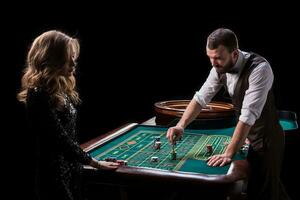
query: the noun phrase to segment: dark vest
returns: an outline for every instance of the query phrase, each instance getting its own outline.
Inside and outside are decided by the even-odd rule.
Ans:
[[[277,144],[281,146],[283,139],[283,131],[279,123],[279,119],[275,105],[274,95],[273,95],[272,88],[268,93],[267,99],[261,114],[252,127],[249,133],[248,137],[254,150],[258,151],[263,150],[267,148],[269,149],[271,144],[275,149]],[[239,118],[246,90],[249,88],[249,76],[253,70],[262,62],[268,62],[264,58],[254,53],[250,53],[250,57],[245,64],[235,88],[234,93],[232,98],[232,102],[236,111],[237,118]],[[226,79],[226,75],[222,73],[221,77],[221,81],[225,79]],[[225,88],[227,88],[225,80]],[[272,143],[269,142],[272,141]],[[279,141],[277,142],[273,141]]]

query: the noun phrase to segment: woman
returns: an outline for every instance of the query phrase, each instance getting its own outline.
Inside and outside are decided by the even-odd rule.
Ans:
[[[79,53],[79,45],[78,40],[56,30],[52,30],[42,34],[35,39],[28,53],[26,66],[22,80],[22,86],[17,98],[26,105],[30,126],[33,134],[35,134],[37,146],[37,165],[36,188],[39,199],[66,199],[70,200],[77,199],[81,199],[80,175],[82,170],[82,164],[86,164],[96,168],[102,169],[113,170],[120,166],[116,163],[101,161],[97,161],[81,149],[77,140],[76,125],[76,110],[74,106],[80,104],[80,98],[75,88],[76,82],[74,75],[76,63]]]

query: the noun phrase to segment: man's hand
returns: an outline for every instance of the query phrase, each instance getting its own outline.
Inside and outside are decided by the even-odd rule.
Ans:
[[[206,163],[210,166],[214,166],[212,167],[219,166],[221,167],[231,162],[232,161],[231,157],[225,154],[217,154],[219,155],[214,155],[208,158],[208,162]]]
[[[247,136],[251,128],[251,126],[241,121],[239,121],[236,127],[234,132],[230,143],[223,154],[215,155],[208,158],[208,162],[206,163],[210,166],[223,166],[231,162],[233,157],[238,150],[239,152],[239,150],[244,143]]]
[[[169,128],[167,132],[166,138],[168,138],[169,142],[172,144],[174,144],[176,141],[177,140],[181,137],[182,137],[183,133],[184,133],[184,129],[182,127],[178,126],[174,126],[174,127]]]

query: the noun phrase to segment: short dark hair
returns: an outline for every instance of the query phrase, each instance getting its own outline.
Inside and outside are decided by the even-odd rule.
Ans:
[[[229,29],[223,28],[219,28],[211,33],[208,37],[207,40],[207,47],[210,49],[214,49],[218,48],[219,45],[224,45],[222,46],[226,47],[229,52],[233,52],[236,49],[238,49],[238,41],[237,37],[233,31]]]

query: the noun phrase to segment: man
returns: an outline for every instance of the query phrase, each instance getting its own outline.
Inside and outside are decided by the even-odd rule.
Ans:
[[[267,60],[260,56],[254,53],[250,53],[239,50],[237,37],[234,32],[228,29],[220,28],[211,33],[207,39],[206,51],[212,65],[213,66],[206,81],[198,92],[194,96],[177,125],[169,129],[166,136],[171,143],[174,143],[176,139],[182,136],[186,127],[192,122],[201,111],[211,100],[223,85],[231,97],[238,118],[238,122],[233,134],[231,141],[224,153],[210,157],[207,164],[214,167],[219,166],[223,166],[231,162],[234,155],[241,147],[244,143],[247,137],[250,142],[250,147],[247,159],[250,164],[251,173],[249,178],[247,194],[249,199],[289,199],[280,181],[280,172],[284,147],[284,134],[279,122],[275,106],[273,94],[271,90],[274,78],[272,70]]]

